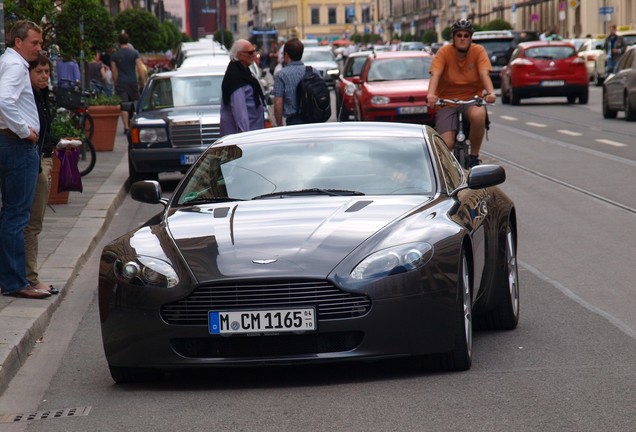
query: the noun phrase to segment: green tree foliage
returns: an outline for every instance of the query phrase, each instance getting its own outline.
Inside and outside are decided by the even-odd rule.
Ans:
[[[103,51],[112,46],[115,40],[114,26],[109,11],[97,0],[64,0],[61,10],[54,21],[56,36],[55,40],[62,51],[77,55],[82,47],[85,54],[95,50]],[[84,24],[84,40],[83,47],[81,46],[80,29],[79,24],[81,18]]]
[[[449,41],[451,38],[451,27],[449,26],[450,27],[445,27],[442,31],[441,35],[444,40]]]
[[[510,23],[502,19],[496,19],[491,21],[484,25],[484,30],[508,30],[513,28]]]
[[[222,42],[225,47],[229,50],[231,47],[233,43],[233,35],[230,31],[223,29],[218,29],[214,34],[214,40],[220,42]]]
[[[426,44],[431,44],[437,42],[437,33],[433,30],[428,30],[423,34],[422,38],[422,42]]]
[[[170,49],[175,49],[181,41],[181,34],[179,30],[174,23],[169,21],[165,21],[160,24],[160,34],[162,41],[162,45],[161,50],[164,51]]]
[[[130,43],[141,53],[157,51],[162,50],[162,39],[159,28],[159,23],[156,17],[150,12],[140,9],[127,9],[119,13],[115,18],[114,23],[117,34],[123,31],[128,34]]]
[[[42,27],[43,31],[44,47],[46,48],[53,42],[54,32],[53,22],[57,13],[56,6],[60,1],[42,0],[4,0],[5,27],[7,38],[9,38],[10,30],[15,22],[22,19],[28,19],[35,22]]]

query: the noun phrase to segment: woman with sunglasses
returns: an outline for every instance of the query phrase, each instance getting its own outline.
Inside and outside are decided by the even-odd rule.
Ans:
[[[238,39],[232,46],[230,50],[230,62],[225,73],[222,84],[222,96],[220,130],[221,137],[229,134],[265,128],[264,117],[265,101],[263,91],[259,82],[249,69],[250,65],[257,59],[257,52],[251,42],[244,39]]]
[[[452,43],[439,49],[432,62],[430,69],[430,79],[427,100],[430,108],[434,108],[439,99],[452,99],[467,100],[479,96],[483,96],[486,103],[494,103],[496,99],[494,92],[494,87],[489,75],[492,67],[486,51],[481,45],[471,43],[474,30],[471,21],[462,19],[454,23],[451,28]],[[436,129],[440,134],[449,148],[453,149],[458,122],[455,114],[457,109],[465,109],[465,117],[469,120],[471,149],[468,158],[468,167],[480,165],[479,152],[485,133],[487,117],[486,107],[473,104],[462,108],[451,106],[439,108],[436,113]]]

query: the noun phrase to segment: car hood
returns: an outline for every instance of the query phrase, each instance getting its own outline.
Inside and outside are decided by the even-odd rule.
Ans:
[[[202,282],[214,280],[220,277],[274,277],[278,275],[296,275],[324,277],[330,273],[337,264],[363,242],[392,221],[426,202],[429,198],[422,196],[403,196],[399,197],[340,197],[280,199],[252,201],[183,208],[175,211],[167,218],[167,226],[182,255],[198,280]]]
[[[220,118],[220,105],[202,105],[191,107],[175,107],[158,110],[141,112],[136,117],[137,124],[143,124],[147,122],[155,122],[158,120],[162,120],[167,123],[171,123],[198,120],[202,123],[218,123]]]
[[[367,82],[366,85],[373,94],[397,94],[416,95],[427,94],[428,91],[429,79],[422,79],[420,80],[401,80],[389,81]]]

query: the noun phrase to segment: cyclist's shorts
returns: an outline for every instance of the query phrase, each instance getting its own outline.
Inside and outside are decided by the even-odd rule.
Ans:
[[[435,115],[435,130],[440,134],[450,131],[456,131],[458,127],[458,121],[456,113],[458,108],[454,107],[446,107],[437,109]]]

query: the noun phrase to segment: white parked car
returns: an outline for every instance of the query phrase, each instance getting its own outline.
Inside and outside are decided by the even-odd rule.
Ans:
[[[593,81],[597,86],[601,86],[607,75],[605,68],[606,68],[606,62],[607,56],[605,52],[603,51],[604,39],[587,39],[579,48],[577,55],[585,61],[587,71],[591,81]]]

